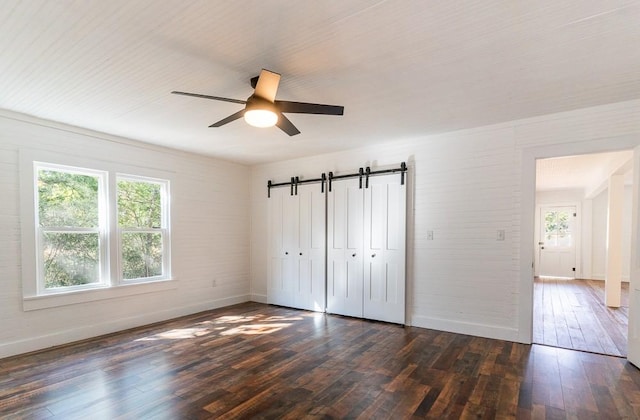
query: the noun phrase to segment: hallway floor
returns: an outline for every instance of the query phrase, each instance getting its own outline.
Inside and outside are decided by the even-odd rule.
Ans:
[[[628,301],[629,284],[622,282],[622,306],[618,308],[610,308],[604,305],[604,281],[576,279],[570,280],[551,278],[536,278],[534,284],[534,304],[533,343],[616,356],[626,357],[627,351]]]

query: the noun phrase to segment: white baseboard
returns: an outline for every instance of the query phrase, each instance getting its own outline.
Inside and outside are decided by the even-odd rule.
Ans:
[[[250,301],[250,295],[239,295],[226,298],[203,302],[196,304],[157,311],[157,312],[142,314],[138,316],[120,319],[95,325],[55,332],[50,334],[28,338],[8,343],[0,343],[0,358],[2,358],[47,348],[103,335],[167,320],[204,311]]]
[[[264,304],[268,303],[267,300],[267,295],[257,294],[251,294],[250,299],[253,302],[264,303]]]
[[[604,281],[605,279],[605,275],[595,274],[590,277],[591,280],[599,280]],[[630,277],[628,276],[623,276],[621,279],[622,282],[626,282],[627,284],[630,280]]]
[[[512,328],[492,325],[458,321],[417,315],[411,316],[412,326],[468,335],[516,342],[520,342],[517,328]]]

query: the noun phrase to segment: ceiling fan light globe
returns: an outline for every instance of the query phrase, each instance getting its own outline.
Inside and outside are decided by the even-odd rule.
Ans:
[[[262,109],[253,109],[245,111],[244,116],[245,121],[250,125],[261,128],[274,126],[278,121],[278,115],[274,112],[270,110]]]

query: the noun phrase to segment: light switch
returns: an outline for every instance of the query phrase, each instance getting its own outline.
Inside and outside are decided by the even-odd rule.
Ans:
[[[427,231],[427,240],[433,240],[434,238],[434,232],[432,230],[428,230],[430,231]]]
[[[497,230],[497,240],[500,241],[504,241],[505,239],[505,230],[499,229],[501,230]]]

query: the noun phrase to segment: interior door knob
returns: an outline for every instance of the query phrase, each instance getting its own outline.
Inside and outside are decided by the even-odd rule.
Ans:
[[[377,255],[375,253],[370,256],[373,258]]]
[[[304,254],[301,252],[298,254],[301,256]]]
[[[288,255],[288,252],[285,252],[285,255]]]
[[[356,257],[356,253],[354,253],[353,252],[352,257]]]

